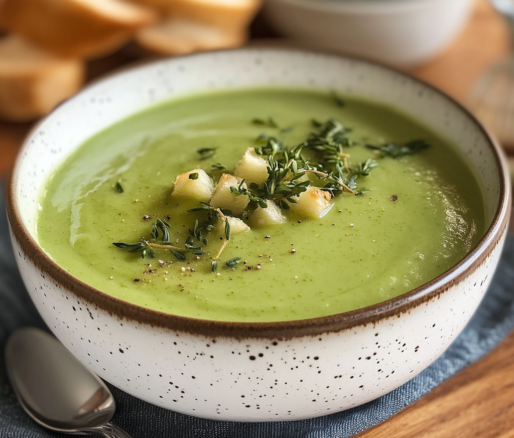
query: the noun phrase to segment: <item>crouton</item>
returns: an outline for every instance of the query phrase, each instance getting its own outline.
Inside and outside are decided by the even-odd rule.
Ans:
[[[214,191],[210,204],[212,207],[230,210],[235,215],[239,215],[245,210],[250,200],[247,195],[235,195],[230,189],[230,187],[238,187],[242,180],[242,179],[229,174],[223,174],[220,179]],[[243,184],[243,188],[247,188],[246,184]]]
[[[200,169],[195,169],[177,176],[172,194],[173,197],[182,198],[189,198],[204,202],[208,202],[211,198],[213,193],[214,187],[212,179],[206,174],[206,172]],[[195,179],[190,178],[190,175],[193,175],[197,173],[197,178]]]
[[[249,218],[249,222],[254,228],[261,227],[265,227],[271,225],[284,223],[286,219],[282,213],[279,207],[271,200],[266,200],[267,208],[263,208],[259,206],[250,214]]]
[[[245,179],[247,182],[252,183],[260,184],[266,181],[268,177],[268,161],[264,158],[255,152],[255,148],[252,147],[247,149],[247,150],[236,166],[234,171],[234,175]]]

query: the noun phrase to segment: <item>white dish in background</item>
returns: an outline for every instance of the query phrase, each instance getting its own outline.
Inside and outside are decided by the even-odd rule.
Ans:
[[[462,30],[468,19],[475,0],[385,0],[381,1],[357,0],[340,1],[334,0],[266,0],[264,9],[266,17],[274,29],[282,35],[314,44],[322,48],[331,49],[366,57],[397,66],[410,66],[422,63],[436,56],[450,44]]]

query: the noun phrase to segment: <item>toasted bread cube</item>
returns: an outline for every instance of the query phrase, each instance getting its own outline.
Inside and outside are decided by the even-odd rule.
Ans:
[[[281,212],[280,208],[271,200],[266,200],[267,208],[263,208],[259,206],[250,214],[249,219],[250,224],[254,227],[263,227],[276,224],[280,224],[285,222],[286,218]]]
[[[247,195],[235,195],[230,189],[231,186],[238,187],[242,179],[229,174],[223,174],[220,179],[214,191],[210,204],[212,207],[230,210],[235,215],[239,215],[245,210],[249,202],[249,199]],[[247,188],[246,184],[243,184],[243,188]]]
[[[235,234],[248,231],[251,229],[245,222],[238,218],[232,217],[227,215],[226,217],[230,225],[230,230],[231,234]],[[218,234],[225,235],[225,222],[223,219],[219,218],[215,226],[215,230]]]
[[[289,203],[292,211],[302,216],[310,218],[319,218],[324,216],[333,205],[328,201],[332,198],[329,193],[312,186],[309,186],[306,191],[302,193],[297,197],[294,198],[298,203]]]
[[[255,148],[252,147],[247,149],[247,150],[236,166],[234,171],[234,175],[243,178],[246,182],[260,184],[266,181],[268,177],[268,161],[264,158],[255,152]]]
[[[212,179],[208,176],[206,172],[200,169],[195,169],[177,176],[172,194],[173,197],[188,198],[195,199],[204,202],[208,202],[211,198],[213,193],[214,187]],[[198,173],[198,179],[190,179],[188,175]]]

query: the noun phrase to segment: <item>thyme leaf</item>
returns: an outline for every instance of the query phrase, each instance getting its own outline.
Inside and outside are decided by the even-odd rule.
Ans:
[[[226,266],[229,266],[227,267],[232,268],[236,266],[241,261],[241,257],[235,257],[230,259],[226,262]]]
[[[197,150],[197,152],[200,156],[200,160],[205,160],[214,157],[216,153],[216,148],[201,148]]]
[[[116,191],[114,192],[120,193],[124,193],[124,189],[120,182],[118,182],[120,181],[116,182],[114,190]]]
[[[178,260],[184,261],[186,260],[186,256],[183,254],[174,249],[170,249],[171,254],[175,256]]]
[[[378,152],[382,158],[386,157],[390,157],[395,159],[400,158],[407,155],[413,155],[422,151],[430,146],[430,144],[424,140],[420,139],[410,141],[404,144],[400,144],[392,142],[377,146],[377,145],[366,144],[366,147],[374,150]]]

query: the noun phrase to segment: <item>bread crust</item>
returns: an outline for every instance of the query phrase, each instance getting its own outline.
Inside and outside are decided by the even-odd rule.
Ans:
[[[157,17],[156,13],[150,9],[144,7],[115,0],[104,0],[111,6],[100,7],[81,0],[3,0],[0,12],[4,26],[9,30],[24,37],[28,40],[42,48],[62,56],[75,57],[92,57],[102,55],[122,45],[138,29],[154,22]]]

